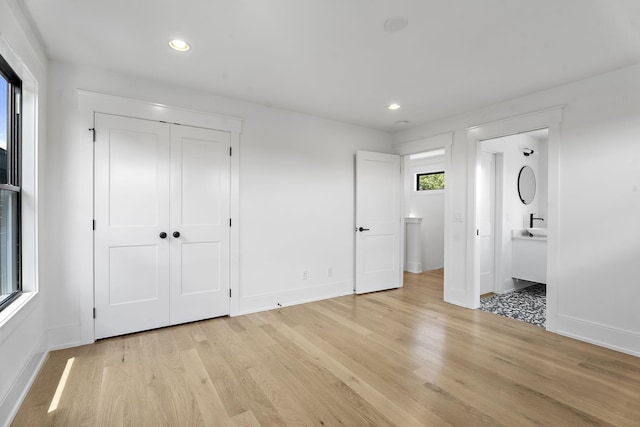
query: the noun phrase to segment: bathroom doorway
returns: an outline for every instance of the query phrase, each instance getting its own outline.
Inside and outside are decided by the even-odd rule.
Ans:
[[[478,241],[479,261],[480,309],[525,321],[544,327],[546,304],[546,237],[531,236],[527,230],[532,227],[532,218],[536,228],[545,228],[548,209],[548,128],[478,141],[478,166],[476,170],[476,234]],[[533,268],[529,261],[530,251],[534,251],[539,259],[533,272],[521,272],[519,257],[527,256],[525,270]],[[524,188],[524,170],[530,174],[530,188]],[[520,248],[523,244],[526,255],[520,255]]]

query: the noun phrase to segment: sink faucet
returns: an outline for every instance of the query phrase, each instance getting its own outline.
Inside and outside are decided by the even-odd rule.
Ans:
[[[530,215],[530,221],[529,223],[530,227],[528,228],[533,228],[533,221],[536,220],[544,221],[544,219],[540,217],[534,217],[534,215],[536,214],[532,213]]]

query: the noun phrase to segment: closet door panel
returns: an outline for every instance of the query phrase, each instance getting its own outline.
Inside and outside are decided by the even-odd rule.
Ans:
[[[169,224],[169,167],[170,151],[169,126],[161,123],[104,114],[96,114],[95,171],[95,213],[96,227],[94,236],[95,276],[94,280],[96,317],[95,326],[96,339],[165,326],[169,325],[169,240],[159,238],[160,232],[167,231]]]
[[[229,221],[230,199],[230,134],[225,132],[174,125],[171,129],[171,229],[172,233],[171,258],[171,323],[176,324],[229,314],[229,246],[230,230]],[[173,237],[174,232],[179,233],[179,237]]]
[[[223,186],[225,180],[223,176],[227,169],[226,164],[229,160],[228,151],[221,144],[206,140],[190,138],[183,138],[180,144],[181,153],[180,190],[182,194],[181,216],[180,221],[182,225],[220,225],[225,204],[223,198],[227,195]],[[225,221],[229,215],[225,213]]]

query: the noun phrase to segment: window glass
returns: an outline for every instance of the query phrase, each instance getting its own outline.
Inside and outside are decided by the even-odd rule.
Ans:
[[[17,240],[18,236],[17,217],[17,206],[19,193],[0,189],[0,303],[11,296],[18,291],[18,247]]]
[[[19,159],[20,143],[20,98],[21,82],[19,78],[6,61],[0,55],[0,311],[7,306],[21,294],[20,246],[20,232],[21,228],[20,219],[20,206],[21,200]]]
[[[417,175],[417,184],[416,189],[417,191],[436,190],[440,190],[444,189],[445,183],[444,172],[425,173]]]
[[[10,97],[9,96],[9,86],[7,80],[0,74],[0,183],[4,184],[8,183],[7,176],[7,145],[9,118],[8,109]]]

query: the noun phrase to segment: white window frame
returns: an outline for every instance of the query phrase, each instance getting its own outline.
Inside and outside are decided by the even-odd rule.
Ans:
[[[21,59],[10,46],[0,33],[0,54],[22,81],[21,106],[21,157],[20,161],[21,175],[21,259],[21,274],[22,294],[8,306],[0,312],[0,342],[2,342],[16,330],[29,316],[33,311],[36,305],[34,301],[39,291],[37,253],[37,234],[38,214],[37,180],[38,109],[39,87],[38,82]]]

